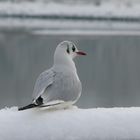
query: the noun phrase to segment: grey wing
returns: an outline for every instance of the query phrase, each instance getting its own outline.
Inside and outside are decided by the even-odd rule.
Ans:
[[[55,77],[55,81],[54,82],[50,88],[48,88],[48,92],[46,89],[46,93],[48,94],[43,94],[43,99],[44,97],[45,102],[49,104],[49,102],[56,101],[63,101],[67,102],[68,101],[72,101],[72,102],[77,100],[80,96],[82,88],[81,90],[81,82],[78,80],[77,80],[76,76],[71,73],[56,73]]]
[[[33,94],[32,97],[33,95],[33,100],[35,100],[44,93],[44,92],[47,88],[48,87],[54,82],[54,80],[55,72],[51,69],[47,71],[45,71],[39,75],[39,76],[36,81],[34,88]]]

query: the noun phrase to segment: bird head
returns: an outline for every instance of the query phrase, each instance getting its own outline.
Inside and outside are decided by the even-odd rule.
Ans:
[[[76,56],[80,56],[85,55],[87,54],[82,51],[79,51],[74,43],[73,43],[69,41],[64,41],[60,43],[59,43],[57,47],[56,48],[54,56],[54,64],[58,66],[62,65],[65,66],[70,66],[75,68],[75,64],[74,64],[73,60]]]
[[[59,44],[58,45],[55,52],[56,54],[57,56],[57,54],[60,55],[64,55],[73,59],[74,58],[77,56],[87,55],[86,54],[86,53],[82,51],[79,51],[74,43],[73,43],[69,41],[64,41]]]

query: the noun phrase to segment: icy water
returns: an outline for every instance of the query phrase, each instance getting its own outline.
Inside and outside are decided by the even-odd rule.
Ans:
[[[89,54],[85,57],[75,59],[76,64],[79,76],[82,82],[83,86],[83,90],[82,95],[77,105],[84,108],[91,107],[104,107],[127,106],[140,106],[140,41],[139,36],[115,35],[114,36],[108,35],[44,35],[35,35],[30,32],[30,33],[23,29],[11,30],[13,29],[6,29],[0,31],[0,107],[18,105],[25,105],[31,101],[31,98],[34,84],[36,79],[39,74],[46,69],[50,68],[53,62],[53,54],[56,46],[60,41],[67,40],[73,41],[79,49],[83,50]]]
[[[38,17],[24,17],[19,9],[18,5],[12,9],[12,12],[19,12],[21,16],[9,17],[9,8],[11,5],[7,4],[8,12],[7,12],[6,8],[3,8],[8,17],[0,17],[0,108],[7,106],[22,106],[31,102],[32,93],[35,81],[39,74],[52,66],[53,60],[53,54],[58,43],[64,40],[69,40],[74,42],[80,50],[84,50],[88,54],[86,57],[76,58],[75,61],[80,79],[81,79],[83,87],[82,95],[77,104],[78,106],[83,108],[94,107],[121,107],[140,106],[140,39],[139,22],[129,22],[129,25],[126,21],[122,23],[122,21],[112,23],[108,20],[104,22],[94,21],[79,20],[67,19],[49,19],[49,20]],[[5,5],[0,4],[1,8]],[[33,11],[29,11],[29,14]]]

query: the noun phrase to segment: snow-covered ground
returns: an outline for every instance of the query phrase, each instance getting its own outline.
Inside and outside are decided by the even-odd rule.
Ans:
[[[0,2],[0,15],[4,14],[8,14],[10,15],[15,14],[33,15],[58,15],[63,16],[61,15],[74,16],[97,16],[95,17],[99,16],[112,17],[112,16],[119,17],[138,17],[139,19],[140,13],[140,2],[134,3],[131,4],[133,5],[128,6],[123,3],[115,3],[115,1],[109,2],[105,2],[103,3],[99,6],[97,6],[93,4],[88,3],[84,4],[75,4],[73,1],[73,4],[59,3],[55,3],[51,2],[47,3],[41,2],[37,1],[39,2],[22,2],[18,3],[8,2]]]
[[[17,2],[6,1],[0,2],[0,27],[2,28],[6,27],[13,28],[18,28],[37,29],[37,33],[41,33],[44,29],[43,33],[50,34],[93,34],[96,30],[100,31],[104,30],[104,31],[108,30],[115,33],[117,33],[113,31],[116,30],[120,32],[129,31],[134,34],[139,34],[140,30],[140,25],[139,27],[140,19],[140,2],[135,0],[134,2],[130,2],[124,1],[120,2],[114,1],[108,0],[110,1],[103,1],[99,6],[93,3],[83,2],[79,3],[69,2],[55,2],[35,1],[31,2],[27,1]]]
[[[65,110],[54,110],[54,111],[43,109],[33,109],[22,111],[17,111],[17,107],[7,108],[0,110],[0,140],[28,140],[26,139],[34,140],[63,140],[67,139],[68,140],[140,140],[140,108],[133,107],[131,108],[103,108],[87,109],[83,109],[73,108]]]

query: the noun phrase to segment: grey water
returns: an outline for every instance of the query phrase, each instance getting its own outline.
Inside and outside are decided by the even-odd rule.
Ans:
[[[80,57],[75,59],[75,61],[80,79],[81,79],[83,87],[82,95],[77,104],[75,104],[82,108],[97,107],[121,107],[140,106],[140,41],[139,36],[115,35],[117,36],[105,35],[90,35],[86,36],[82,35],[35,35],[31,33],[27,32],[24,29],[20,30],[11,30],[7,29],[0,32],[0,107],[2,108],[6,106],[10,107],[13,106],[21,106],[30,103],[33,89],[35,81],[37,77],[40,73],[46,69],[50,68],[53,62],[53,54],[57,44],[61,41],[66,40],[71,40],[76,44],[78,48],[88,53],[87,57]]]
[[[76,104],[77,105],[82,108],[105,107],[123,107],[140,106],[140,42],[139,23],[129,23],[113,22],[112,25],[110,21],[106,23],[97,21],[87,22],[78,21],[76,22],[71,20],[60,22],[56,19],[50,20],[32,19],[20,18],[20,19],[5,17],[7,18],[0,18],[0,108],[15,106],[24,106],[31,102],[33,89],[36,79],[40,73],[52,66],[53,60],[53,54],[58,43],[64,40],[69,40],[74,42],[78,48],[86,52],[88,56],[75,58],[75,61],[78,73],[83,86],[82,96]],[[115,29],[121,31],[122,30],[126,33],[114,34],[106,33],[107,30],[111,31]],[[131,34],[128,35],[125,30],[131,29]],[[100,29],[100,34],[96,34],[95,30]],[[78,34],[75,34],[75,29],[78,29]],[[37,34],[33,31],[38,31],[41,32]],[[57,21],[58,25],[53,26]],[[62,23],[66,23],[64,28]],[[76,2],[85,2],[79,0]],[[74,33],[68,33],[72,30]],[[46,33],[41,34],[44,30]],[[65,2],[60,0],[59,2]],[[91,3],[91,0],[87,1]],[[16,0],[12,2],[17,2]],[[62,26],[57,26],[62,24]],[[88,31],[88,33],[84,32]]]

